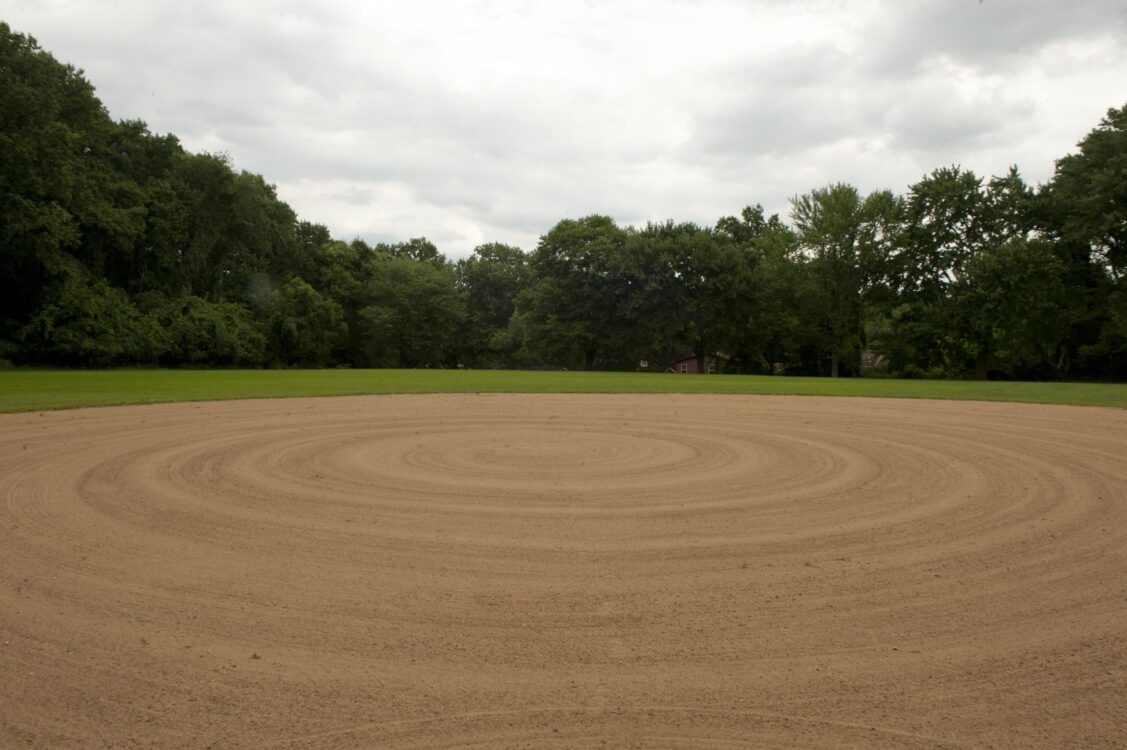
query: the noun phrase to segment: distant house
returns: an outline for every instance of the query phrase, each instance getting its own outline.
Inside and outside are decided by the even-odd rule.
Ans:
[[[698,361],[695,355],[688,355],[674,361],[666,371],[678,374],[699,374],[702,372],[698,366]],[[720,366],[729,359],[728,355],[718,352],[712,355],[706,355],[704,365],[704,374],[714,374],[718,372]]]
[[[865,371],[888,368],[889,360],[883,355],[877,354],[871,351],[864,351],[861,356],[861,370]]]

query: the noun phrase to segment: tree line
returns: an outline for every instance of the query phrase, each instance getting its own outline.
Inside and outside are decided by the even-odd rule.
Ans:
[[[185,151],[175,136],[153,134],[141,120],[113,121],[80,70],[58,62],[32,39],[0,23],[0,364],[73,366],[536,367],[660,369],[681,356],[718,357],[723,371],[850,376],[868,372],[910,377],[1127,378],[1127,106],[1113,110],[1063,159],[1046,185],[1030,186],[1016,169],[988,180],[957,166],[937,169],[899,195],[884,190],[865,195],[849,184],[832,184],[793,198],[789,222],[754,205],[708,226],[670,221],[631,228],[599,215],[560,221],[530,250],[489,242],[454,263],[423,237],[394,244],[336,240],[323,225],[300,220],[261,176],[234,169],[226,156]]]

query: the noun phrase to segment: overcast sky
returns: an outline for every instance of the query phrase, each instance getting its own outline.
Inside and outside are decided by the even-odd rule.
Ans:
[[[755,202],[787,217],[790,197],[835,181],[900,192],[936,167],[957,163],[988,177],[1016,163],[1032,183],[1047,181],[1054,165],[1108,110],[1127,103],[1127,4],[1123,0],[826,2],[741,2],[672,0],[393,2],[306,0],[112,1],[0,0],[0,17],[60,59],[83,69],[115,119],[144,119],[156,133],[172,132],[192,151],[227,152],[236,168],[262,173],[303,219],[326,224],[337,238],[390,242],[425,235],[450,257],[462,257],[483,241],[501,241],[530,249],[557,220],[602,212],[627,225],[671,218],[708,225]]]

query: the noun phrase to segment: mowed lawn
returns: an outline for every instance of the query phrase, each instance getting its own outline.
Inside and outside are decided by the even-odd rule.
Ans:
[[[0,412],[34,411],[80,407],[161,402],[336,395],[457,392],[654,393],[771,394],[927,398],[1027,402],[1127,407],[1127,384],[940,381],[725,375],[680,375],[661,373],[451,370],[191,370],[132,369],[95,371],[44,370],[0,370]]]

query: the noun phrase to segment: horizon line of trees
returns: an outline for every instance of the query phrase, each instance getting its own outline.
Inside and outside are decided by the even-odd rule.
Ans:
[[[1031,379],[1127,379],[1127,106],[1112,110],[1057,166],[1050,183],[1034,188],[1016,170],[986,180],[957,166],[935,169],[901,195],[885,190],[863,195],[852,185],[837,182],[793,198],[789,223],[755,205],[708,226],[670,221],[625,228],[600,215],[561,220],[530,250],[488,242],[454,263],[423,237],[389,245],[336,240],[323,225],[300,220],[261,176],[234,169],[225,155],[186,152],[174,135],[154,135],[141,120],[113,121],[83,74],[0,22],[0,364],[103,367],[129,365],[277,367],[543,367],[635,369],[645,360],[659,368],[688,354],[701,361],[723,352],[723,371],[858,376],[863,370],[905,377],[997,377]]]

